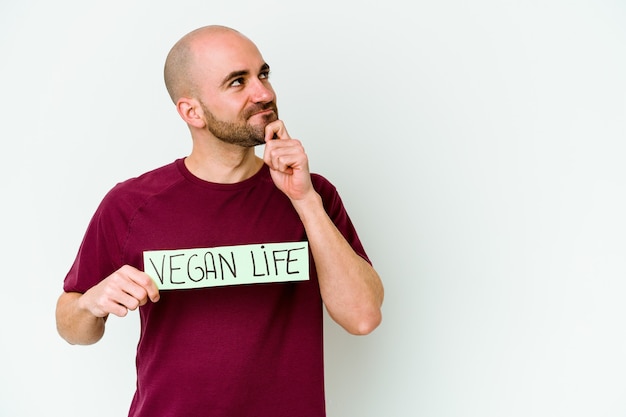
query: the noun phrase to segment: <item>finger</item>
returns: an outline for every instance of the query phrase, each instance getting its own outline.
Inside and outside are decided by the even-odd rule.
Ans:
[[[274,146],[274,142],[266,146],[265,161],[272,169],[284,172],[286,168],[290,165],[292,157],[289,154],[288,149],[283,148]]]
[[[264,160],[273,169],[284,172],[291,172],[293,168],[300,167],[306,160],[306,155],[302,146],[301,142],[295,139],[292,139],[288,141],[272,141],[266,145]]]
[[[291,172],[292,169],[300,165],[302,154],[296,149],[287,149],[279,155],[276,159],[275,165],[277,169],[284,172],[289,171]]]
[[[291,166],[292,163],[290,159],[284,156],[278,156],[280,157],[276,157],[273,161],[272,167],[277,171],[289,174],[293,173],[293,169]]]
[[[124,272],[126,275],[137,287],[130,287],[127,292],[135,297],[140,301],[140,305],[144,305],[149,298],[152,302],[156,302],[159,300],[160,296],[158,288],[150,276],[144,272],[131,266],[124,266]]]
[[[282,120],[277,120],[270,123],[265,127],[265,141],[267,142],[273,139],[291,139],[286,129]]]
[[[119,306],[124,308],[127,310],[133,311],[137,309],[141,304],[142,306],[141,300],[139,295],[128,293],[123,292],[123,293],[118,294],[116,301]],[[145,294],[144,297],[145,300]]]
[[[127,315],[129,309],[135,309],[139,302],[132,296],[121,289],[116,285],[104,285],[95,293],[88,292],[84,295],[90,294],[94,297],[90,309],[95,316],[102,317],[111,314],[119,317],[123,317]]]
[[[118,317],[125,317],[128,313],[129,309],[125,306],[117,303],[111,302],[109,306],[105,308],[105,311],[107,311],[107,314],[112,314]]]

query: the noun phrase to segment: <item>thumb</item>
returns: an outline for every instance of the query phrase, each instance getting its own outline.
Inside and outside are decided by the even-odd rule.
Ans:
[[[273,139],[291,139],[282,120],[277,120],[270,123],[265,127],[265,141],[267,142]]]

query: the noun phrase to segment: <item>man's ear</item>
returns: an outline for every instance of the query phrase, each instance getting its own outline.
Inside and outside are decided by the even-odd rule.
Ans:
[[[178,112],[182,119],[189,125],[200,129],[205,127],[206,125],[203,112],[199,102],[195,99],[188,98],[182,97],[177,101],[176,106]]]

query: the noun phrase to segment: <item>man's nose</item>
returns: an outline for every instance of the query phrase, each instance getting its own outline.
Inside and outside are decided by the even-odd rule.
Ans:
[[[275,98],[275,94],[270,84],[261,80],[256,80],[252,87],[254,89],[251,93],[251,98],[253,102],[261,103],[272,102]]]

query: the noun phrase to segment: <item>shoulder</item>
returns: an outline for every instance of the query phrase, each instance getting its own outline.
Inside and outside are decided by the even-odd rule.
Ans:
[[[333,194],[337,192],[336,188],[327,178],[320,174],[315,173],[311,173],[311,180],[314,187],[318,193],[323,194],[329,193]]]
[[[325,177],[323,175],[312,173],[311,176],[312,183],[314,188],[321,197],[323,202],[324,207],[328,214],[332,216],[333,214],[344,210],[342,200],[335,185]]]
[[[180,159],[176,161],[144,173],[136,177],[130,178],[115,185],[104,197],[101,204],[100,210],[126,211],[131,210],[135,210],[151,199],[151,198],[164,192],[180,183],[184,178],[180,172],[178,166]]]
[[[178,183],[184,179],[178,168],[178,160],[171,163],[147,172],[139,176],[128,179],[117,184],[109,191],[108,195],[129,197],[135,195],[144,196],[148,196],[159,193],[168,188]]]

